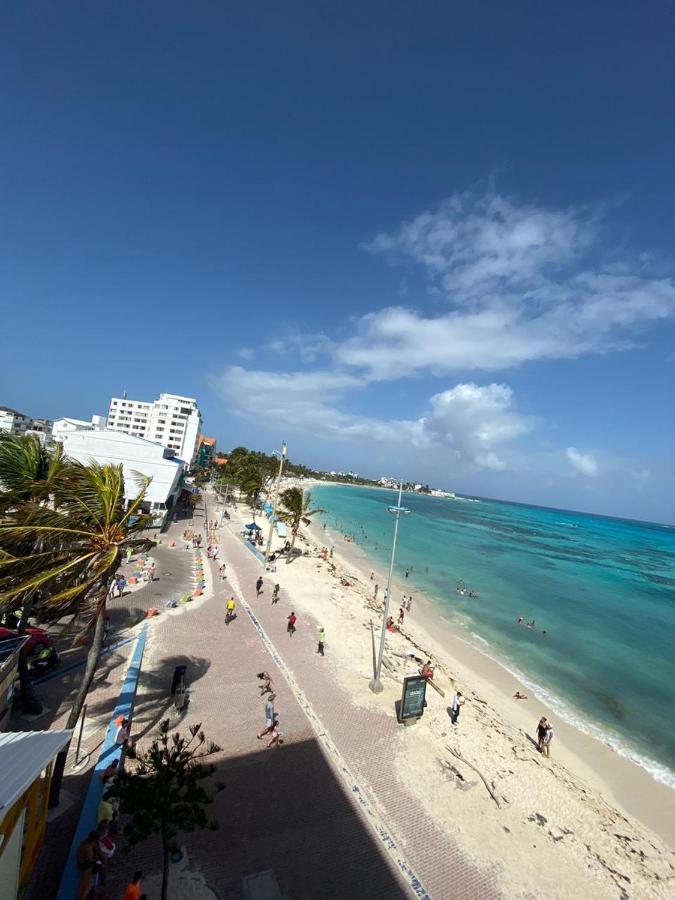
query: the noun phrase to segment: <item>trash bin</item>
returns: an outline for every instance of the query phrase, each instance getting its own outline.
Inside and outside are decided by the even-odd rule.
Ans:
[[[175,695],[176,691],[182,683],[184,684],[186,679],[187,665],[179,665],[174,668],[173,678],[170,692],[172,696]]]

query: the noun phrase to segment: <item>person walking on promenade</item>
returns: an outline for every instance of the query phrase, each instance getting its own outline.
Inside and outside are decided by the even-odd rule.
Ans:
[[[547,721],[544,735],[542,745],[542,750],[543,754],[546,758],[550,758],[550,746],[553,739],[554,733],[552,725]]]
[[[280,597],[280,586],[277,582],[274,587],[273,591],[272,600],[272,604],[276,604],[279,601]]]
[[[272,680],[270,674],[267,672],[260,672],[257,676],[263,683],[259,685],[260,691],[260,696],[262,696],[266,693],[270,693],[273,692]]]
[[[292,637],[296,630],[295,623],[297,622],[297,618],[293,610],[287,618],[288,623],[287,626],[287,631],[290,637]]]
[[[263,591],[263,580],[262,576],[259,576],[256,582],[256,594],[258,598],[262,593]]]
[[[219,573],[220,579],[221,581],[225,580],[226,574],[226,565],[223,561],[220,566],[219,569]]]
[[[143,872],[139,870],[134,873],[132,880],[127,884],[124,895],[123,900],[141,900],[141,880],[143,876]]]
[[[235,618],[236,603],[232,595],[228,600],[226,604],[226,608],[225,623],[226,625]]]
[[[270,693],[265,702],[265,716],[266,726],[257,736],[258,740],[262,740],[263,736],[271,732],[274,726],[275,720],[276,719],[274,707],[274,701],[276,697],[275,693]]]
[[[453,697],[450,713],[451,723],[456,726],[460,713],[461,707],[464,703],[463,694],[457,690]]]
[[[125,551],[126,558],[126,562],[128,565],[130,561],[133,554],[133,549],[129,546],[128,546]]]
[[[318,640],[318,647],[317,651],[322,657],[324,656],[325,634],[325,630],[323,626],[319,627]]]
[[[283,743],[282,736],[282,732],[280,732],[278,728],[279,724],[279,720],[275,719],[272,727],[271,734],[271,739],[267,746],[267,748],[274,746],[278,746]]]
[[[126,577],[121,574],[117,580],[118,596],[123,596],[127,583]]]

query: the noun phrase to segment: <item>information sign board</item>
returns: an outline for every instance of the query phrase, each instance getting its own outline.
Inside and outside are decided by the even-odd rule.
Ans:
[[[424,711],[426,687],[426,678],[421,675],[408,676],[404,679],[402,696],[400,707],[400,717],[401,721],[421,717]]]

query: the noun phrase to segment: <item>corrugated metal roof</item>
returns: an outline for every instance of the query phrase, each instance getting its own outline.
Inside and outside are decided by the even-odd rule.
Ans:
[[[67,743],[72,735],[72,731],[61,731],[29,732],[12,732],[0,733],[0,798],[0,817],[16,801],[41,772]]]

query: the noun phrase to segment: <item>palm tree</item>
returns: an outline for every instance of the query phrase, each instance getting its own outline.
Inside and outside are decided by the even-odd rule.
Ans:
[[[254,522],[258,504],[259,495],[265,484],[265,480],[263,472],[260,466],[254,462],[250,462],[241,472],[239,476],[239,485],[246,497],[247,502],[252,510]]]
[[[312,500],[310,491],[304,492],[300,487],[292,487],[284,490],[280,497],[281,508],[278,512],[278,517],[290,525],[292,534],[291,548],[292,553],[299,528],[302,523],[309,524],[311,516],[324,511],[318,508],[311,509]]]
[[[62,493],[63,478],[68,469],[69,463],[63,455],[60,443],[54,449],[45,447],[35,435],[22,435],[0,434],[0,515],[16,509],[23,503],[29,502],[57,507],[63,498]],[[25,713],[38,714],[42,711],[42,705],[37,696],[28,672],[26,656],[20,653],[18,667],[22,701]],[[38,591],[34,588],[23,594],[16,594],[14,603],[0,609],[4,613],[21,610],[17,632],[23,634],[28,623]],[[44,540],[40,538],[27,542],[26,547],[29,556],[38,553],[43,547]]]
[[[76,611],[85,624],[80,640],[92,635],[83,677],[64,728],[71,729],[75,727],[95,673],[103,643],[106,603],[112,578],[120,565],[125,547],[148,543],[137,536],[148,524],[149,517],[139,513],[150,479],[139,475],[140,490],[125,510],[123,466],[71,463],[60,485],[63,498],[58,508],[51,508],[32,500],[23,501],[0,521],[0,544],[9,558],[0,559],[0,609],[9,608],[19,597],[36,590],[45,590],[48,595],[42,601],[43,607],[59,615]],[[58,756],[54,772],[52,796],[57,801],[68,748]],[[26,552],[28,545],[34,546],[41,541],[41,549]]]

